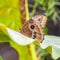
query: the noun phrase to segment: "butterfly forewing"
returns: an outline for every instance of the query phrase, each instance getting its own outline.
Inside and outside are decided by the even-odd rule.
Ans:
[[[44,26],[45,27],[47,21],[47,17],[43,15],[37,15],[31,18],[37,22],[39,22],[39,23],[44,30]]]

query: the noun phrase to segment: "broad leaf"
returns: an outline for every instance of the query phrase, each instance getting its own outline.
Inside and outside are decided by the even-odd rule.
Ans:
[[[1,56],[0,55],[0,60],[3,60]]]
[[[46,49],[47,48],[47,50],[50,50],[50,51],[47,52],[51,53],[53,58],[56,59],[60,57],[60,37],[57,37],[57,36],[50,36],[50,35],[45,35],[45,38],[44,41],[42,43],[40,43],[41,48],[42,47],[43,49]],[[48,49],[47,47],[50,46],[52,47],[52,50],[51,50],[51,48]],[[52,52],[51,52],[52,51]]]
[[[30,38],[29,38],[23,35],[22,34],[15,31],[8,28],[7,29],[8,35],[9,35],[11,39],[20,45],[27,45],[33,42],[35,40]]]
[[[29,50],[27,46],[21,46],[21,45],[17,44],[17,42],[15,42],[12,38],[12,37],[9,36],[9,34],[14,32],[10,32],[10,33],[8,33],[8,31],[6,26],[2,24],[0,24],[0,44],[1,42],[9,42],[12,47],[17,50],[18,54],[19,54],[19,60],[31,60],[31,56],[29,55]],[[11,29],[8,30],[11,31]],[[21,40],[20,38],[19,40]],[[12,31],[13,31],[13,30]],[[17,33],[17,32],[16,32]],[[15,35],[14,36],[15,36]],[[16,39],[15,39],[16,40]],[[18,41],[18,40],[17,40]],[[22,40],[23,41],[23,40]],[[20,42],[20,41],[19,42]]]

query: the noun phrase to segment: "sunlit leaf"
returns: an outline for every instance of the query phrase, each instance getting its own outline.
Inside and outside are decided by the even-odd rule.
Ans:
[[[27,46],[21,46],[21,44],[19,44],[12,39],[12,37],[9,37],[9,33],[8,34],[7,27],[5,25],[1,24],[0,25],[0,43],[3,42],[9,42],[12,47],[17,50],[17,51],[19,55],[19,60],[21,59],[22,60],[27,60],[25,59],[30,60],[31,60],[31,56],[29,55],[29,51]],[[9,32],[12,33],[17,32],[15,34],[18,32],[12,30],[13,32]],[[19,39],[20,41],[22,37],[20,37],[20,39]],[[18,40],[14,39],[17,41],[18,41]],[[10,31],[11,31],[11,29],[9,30]],[[18,39],[18,37],[16,38]],[[24,41],[23,39],[22,41]],[[16,35],[16,36],[17,36],[18,35]],[[20,35],[19,34],[19,36],[20,36]],[[15,36],[15,35],[14,35],[14,36]]]
[[[1,56],[0,55],[0,60],[3,60]]]
[[[27,45],[33,42],[35,40],[33,39],[32,39],[22,35],[22,34],[15,31],[8,28],[7,27],[8,34],[13,41],[14,41],[20,45]]]
[[[59,57],[60,57],[60,37],[53,36],[47,35],[45,35],[45,39],[44,40],[40,45],[43,49],[47,49],[45,48],[49,49],[48,52],[51,53],[53,58],[56,59]],[[53,49],[49,48],[46,48],[49,46],[53,47],[51,48]],[[57,53],[57,51],[58,51],[58,52]]]
[[[60,56],[60,48],[54,47],[52,47],[52,56],[54,59],[58,59]]]

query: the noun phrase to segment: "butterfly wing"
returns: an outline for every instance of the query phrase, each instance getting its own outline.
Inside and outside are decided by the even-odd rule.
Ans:
[[[41,42],[43,39],[43,32],[41,27],[40,24],[35,21],[36,20],[31,19],[25,23],[22,28],[20,32],[21,33],[26,36],[30,38],[37,39],[39,40],[37,41]]]
[[[44,28],[47,22],[47,17],[43,15],[37,15],[33,17],[32,18],[32,19],[39,23],[44,30]]]

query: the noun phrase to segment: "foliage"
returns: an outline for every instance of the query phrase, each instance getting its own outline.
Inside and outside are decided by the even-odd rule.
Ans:
[[[18,2],[19,4],[18,0],[0,0],[0,23],[2,23],[11,28],[11,29],[18,30],[18,28],[22,26],[21,20],[20,17],[19,6]],[[16,17],[16,18],[15,19],[15,17]]]
[[[53,20],[54,22],[56,24],[58,21],[60,21],[60,16],[59,15],[60,14],[60,10],[57,8],[57,6],[60,6],[60,3],[59,0],[33,0],[32,2],[34,2],[35,3],[29,4],[29,8],[31,8],[32,11],[30,12],[30,16],[32,16],[34,15],[37,14],[37,11],[38,13],[43,13],[44,12],[44,14],[48,17],[48,20]],[[48,30],[47,27],[44,29],[44,32],[45,34],[48,34]],[[49,53],[51,53],[51,48],[47,48],[47,50]],[[58,53],[56,55],[59,55]],[[56,58],[57,56],[55,56]],[[42,12],[39,12],[42,11]],[[53,50],[55,50],[53,49]],[[52,40],[52,39],[51,39]],[[59,39],[60,40],[60,39]],[[56,48],[55,48],[56,49]],[[58,49],[58,48],[57,48]],[[56,52],[55,52],[56,53]],[[54,55],[55,55],[55,54]]]
[[[35,4],[33,5],[34,4],[29,4],[29,7],[33,9],[30,13],[31,15],[29,16],[34,16],[32,15],[36,14],[37,10],[39,14],[39,10],[40,11],[44,12],[42,11],[46,12],[44,14],[50,19],[48,20],[53,20],[55,24],[56,22],[57,24],[57,20],[59,20],[59,16],[60,12],[58,8],[56,7],[59,6],[60,6],[59,2],[57,1],[59,0],[33,0]]]
[[[0,55],[0,60],[2,60],[2,57]]]
[[[36,58],[36,56],[35,56],[36,54],[35,54],[34,48],[32,46],[34,46],[33,44],[30,45],[30,50],[32,55],[32,57],[30,56],[30,54],[29,54],[30,52],[29,52],[29,48],[27,46],[21,46],[12,41],[11,39],[9,39],[8,34],[7,34],[6,27],[3,24],[5,24],[6,26],[14,30],[19,31],[18,29],[22,27],[22,22],[20,17],[20,10],[19,10],[19,0],[1,0],[1,4],[0,4],[0,14],[1,16],[0,16],[0,23],[2,23],[2,24],[0,24],[0,30],[2,30],[0,31],[0,35],[2,35],[2,36],[0,36],[0,42],[10,42],[11,46],[17,50],[19,55],[19,60],[31,60],[32,59],[32,60],[35,60],[36,59],[37,60]],[[26,20],[28,20],[29,19],[29,15],[28,15],[28,8],[27,8],[28,6],[27,6],[27,0],[25,0],[26,1],[26,12],[27,14],[26,14]],[[1,32],[1,31],[3,31]],[[7,34],[7,35],[6,34]],[[4,38],[3,38],[4,37]],[[2,38],[3,38],[3,39]],[[32,50],[33,49],[33,50]],[[33,52],[33,53],[32,53]],[[34,53],[34,54],[33,54]]]
[[[14,48],[18,51],[18,54],[19,54],[19,60],[31,60],[31,56],[29,55],[29,50],[28,50],[27,46],[21,46],[17,44],[10,39],[9,39],[9,37],[5,34],[6,33],[6,30],[5,29],[6,27],[3,24],[5,24],[6,26],[14,30],[18,31],[18,29],[22,27],[22,23],[20,18],[20,11],[19,11],[19,0],[0,0],[0,23],[2,23],[2,24],[0,24],[0,42],[6,42],[7,41],[7,42],[10,42],[11,46]],[[2,31],[4,31],[2,32]],[[4,37],[4,38],[3,37]],[[3,38],[3,39],[2,39]]]
[[[11,31],[7,29],[7,27],[4,26],[4,25],[0,24],[1,27],[2,27],[2,29],[0,29],[0,34],[1,36],[0,36],[0,42],[10,42],[11,46],[16,49],[20,57],[20,59],[24,58],[23,60],[25,60],[27,55],[30,55],[28,53],[29,50],[27,50],[28,48],[27,46],[20,46],[21,44],[24,45],[24,44],[27,45],[27,44],[24,43],[24,44],[22,44],[22,42],[25,42],[29,44],[29,42],[25,41],[28,40],[28,38],[24,38],[24,35],[23,38],[22,37],[20,37],[21,35],[19,35],[20,33],[19,34],[17,33],[17,34],[15,34],[16,32],[15,32],[11,30]],[[40,45],[43,49],[46,49],[46,50],[43,50],[39,47],[40,49],[39,50],[40,50],[40,55],[44,58],[44,56],[48,53],[46,51],[47,50],[50,54],[52,54],[52,57],[55,59],[57,58],[60,57],[60,37],[56,37],[56,36],[49,36],[49,35],[45,35],[45,38],[44,41],[42,43],[40,43]],[[37,60],[36,58],[36,55],[34,55],[35,54],[34,45],[33,44],[30,44],[30,50],[31,50],[32,58],[34,60],[34,58]],[[24,56],[22,56],[23,55],[22,52],[24,52],[25,53]],[[19,43],[17,44],[17,40],[20,42],[20,44]],[[31,39],[29,41],[31,41],[31,43],[34,41],[31,41]],[[21,49],[25,48],[24,50]],[[25,54],[28,54],[25,56]],[[30,57],[27,58],[29,59]],[[10,31],[9,33],[8,31]],[[18,37],[18,35],[20,36]],[[21,39],[23,40],[21,41]],[[34,53],[33,55],[32,53]],[[15,39],[16,39],[16,42]],[[51,46],[51,47],[48,46]],[[3,30],[3,29],[5,29]],[[6,32],[4,33],[4,32]],[[15,36],[13,37],[13,36]],[[14,38],[12,39],[12,38]],[[25,39],[27,39],[25,40]],[[53,39],[51,40],[51,39]],[[53,47],[51,48],[51,47]],[[25,56],[25,58],[24,57]],[[18,34],[18,35],[17,34]],[[3,38],[4,37],[4,38]],[[18,39],[19,38],[19,39]],[[35,41],[35,40],[34,40]],[[26,49],[26,50],[25,50]],[[26,50],[27,50],[27,51]]]
[[[31,44],[30,46],[30,51],[28,47],[27,49],[27,46],[23,46],[19,45],[10,39],[8,36],[6,29],[8,27],[14,30],[18,31],[18,29],[22,27],[22,22],[20,16],[19,5],[19,1],[17,0],[0,0],[0,24],[1,22],[0,27],[0,43],[3,42],[10,42],[11,46],[17,50],[20,58],[18,59],[21,60],[19,59],[24,60],[37,60],[35,51],[34,44]],[[57,10],[56,9],[55,4],[56,0],[49,0],[45,2],[45,0],[35,0],[35,4],[32,13],[31,11],[31,16],[33,16],[36,12],[36,8],[38,5],[39,4],[43,5],[41,6],[43,7],[39,7],[39,9],[44,10],[46,15],[49,17],[51,17],[52,20],[55,20],[58,14]],[[55,47],[50,48],[50,47],[45,50],[41,50],[43,49],[39,48],[41,55],[41,57],[42,55],[44,59],[44,56],[48,54],[46,51],[46,50],[51,54],[52,52],[52,56],[56,58],[55,59],[60,56],[60,49],[57,48],[57,50]],[[28,20],[29,19],[28,15],[28,11],[26,11],[27,15],[26,19]],[[32,55],[31,57],[29,53],[31,52],[31,56]],[[47,34],[47,30],[45,33]],[[51,49],[54,48],[53,50]],[[55,54],[56,52],[56,56]],[[51,39],[52,41],[52,38]]]

